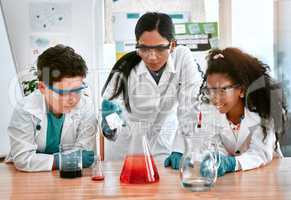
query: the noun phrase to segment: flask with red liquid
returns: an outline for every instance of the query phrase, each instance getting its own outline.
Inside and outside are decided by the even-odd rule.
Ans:
[[[91,179],[94,181],[100,181],[104,180],[104,176],[103,171],[101,158],[100,160],[99,156],[97,156],[96,158],[95,156],[94,163],[92,166],[92,174]]]
[[[143,184],[154,183],[159,181],[159,175],[153,157],[150,152],[147,142],[146,133],[138,133],[138,131],[131,134],[131,139],[129,149],[129,153],[126,155],[120,177],[120,181],[123,183],[132,184]]]

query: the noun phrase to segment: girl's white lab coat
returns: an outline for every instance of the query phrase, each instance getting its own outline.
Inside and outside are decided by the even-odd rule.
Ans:
[[[267,130],[267,135],[265,139],[264,138],[263,131],[261,125],[261,117],[256,113],[252,112],[245,108],[245,115],[241,122],[240,129],[238,135],[235,135],[230,126],[225,114],[219,113],[213,106],[209,106],[208,113],[205,109],[203,112],[202,121],[202,129],[206,127],[209,130],[218,132],[214,137],[218,143],[219,151],[227,155],[235,156],[237,164],[238,162],[242,170],[247,170],[259,167],[267,164],[273,160],[273,156],[282,156],[278,142],[278,149],[274,151],[276,141],[273,122],[271,120]],[[235,170],[239,170],[238,165],[237,165]]]
[[[25,171],[48,171],[52,169],[54,157],[53,155],[41,153],[39,152],[44,152],[46,146],[47,124],[47,111],[44,98],[38,90],[37,90],[30,95],[24,98],[15,108],[8,129],[8,133],[10,140],[10,152],[6,161],[6,162],[13,161],[17,169]],[[95,150],[95,135],[97,131],[97,121],[92,103],[88,97],[82,94],[79,104],[69,113],[65,114],[65,118],[61,135],[61,144],[76,144],[81,145],[82,148],[90,150]]]
[[[201,82],[201,75],[195,63],[194,58],[189,49],[183,46],[177,46],[169,57],[165,68],[158,85],[157,85],[143,61],[140,62],[131,72],[128,79],[128,89],[129,101],[131,108],[131,114],[123,107],[123,116],[126,122],[126,127],[119,128],[117,131],[118,136],[116,141],[106,141],[105,159],[111,160],[123,158],[124,154],[130,150],[130,141],[133,139],[128,135],[133,134],[143,133],[147,135],[149,145],[151,152],[154,156],[164,156],[162,158],[170,154],[171,151],[184,152],[184,143],[181,134],[181,129],[185,123],[192,124],[196,116],[191,112],[195,98]],[[104,98],[110,97],[115,82],[112,81],[105,93]],[[124,106],[122,95],[115,101]],[[178,129],[177,126],[177,119],[178,121]]]

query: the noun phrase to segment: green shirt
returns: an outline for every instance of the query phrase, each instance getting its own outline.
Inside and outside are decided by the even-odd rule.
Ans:
[[[59,118],[54,115],[54,113],[50,112],[48,112],[47,115],[47,122],[48,120],[47,127],[46,145],[45,152],[43,153],[50,154],[51,154],[59,152],[59,146],[61,138],[62,129],[64,121],[64,114],[62,114]]]

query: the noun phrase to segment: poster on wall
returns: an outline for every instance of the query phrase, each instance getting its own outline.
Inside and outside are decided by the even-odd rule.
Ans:
[[[32,62],[36,61],[37,57],[45,50],[50,47],[54,46],[61,43],[61,44],[68,45],[69,45],[70,41],[71,40],[69,35],[45,35],[39,34],[37,35],[31,35],[30,38],[31,56],[31,62]]]
[[[72,7],[71,3],[52,3],[46,2],[48,3],[40,2],[34,2],[29,4],[30,23],[31,31],[34,32],[64,32],[71,28],[72,24]]]
[[[31,35],[30,38],[30,56],[29,54],[30,62],[31,64],[27,66],[23,66],[23,69],[20,74],[20,80],[23,90],[24,95],[27,95],[34,91],[37,82],[36,65],[37,59],[40,54],[48,48],[56,45],[59,44],[69,45],[71,38],[67,35],[51,35],[47,36],[43,34],[39,34],[37,35]]]
[[[29,39],[29,46],[30,50],[29,61],[30,64],[23,66],[19,77],[23,91],[24,95],[28,95],[35,90],[37,82],[36,65],[38,56],[45,50],[50,47],[54,46],[58,44],[70,45],[70,36],[67,31],[72,29],[72,4],[69,2],[65,3],[49,2],[31,2],[29,5],[29,24],[31,36],[30,34]]]
[[[217,22],[202,22],[196,23],[191,22],[187,23],[179,23],[175,24],[175,35],[178,44],[187,46],[193,51],[200,51],[209,50],[210,48],[214,48],[218,47],[218,26]]]
[[[113,33],[116,46],[116,55],[117,59],[118,59],[126,53],[130,52],[135,50],[136,42],[135,33],[134,35],[135,26],[138,20],[144,13],[138,12],[128,12],[130,13],[122,12],[114,12],[113,15]],[[171,12],[167,13],[171,18],[174,23],[181,23],[188,22],[190,19],[190,12]]]

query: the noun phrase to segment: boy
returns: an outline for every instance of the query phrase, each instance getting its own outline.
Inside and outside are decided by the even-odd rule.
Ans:
[[[58,44],[57,46],[49,48],[40,55],[37,60],[38,80],[38,89],[21,101],[14,110],[8,130],[11,149],[7,161],[12,161],[17,169],[24,171],[49,171],[59,168],[59,146],[62,144],[72,144],[80,146],[83,149],[82,156],[83,167],[89,167],[94,161],[95,135],[97,131],[97,121],[92,102],[83,92],[86,87],[83,81],[87,73],[87,67],[85,62],[80,55],[76,54],[72,48]]]

